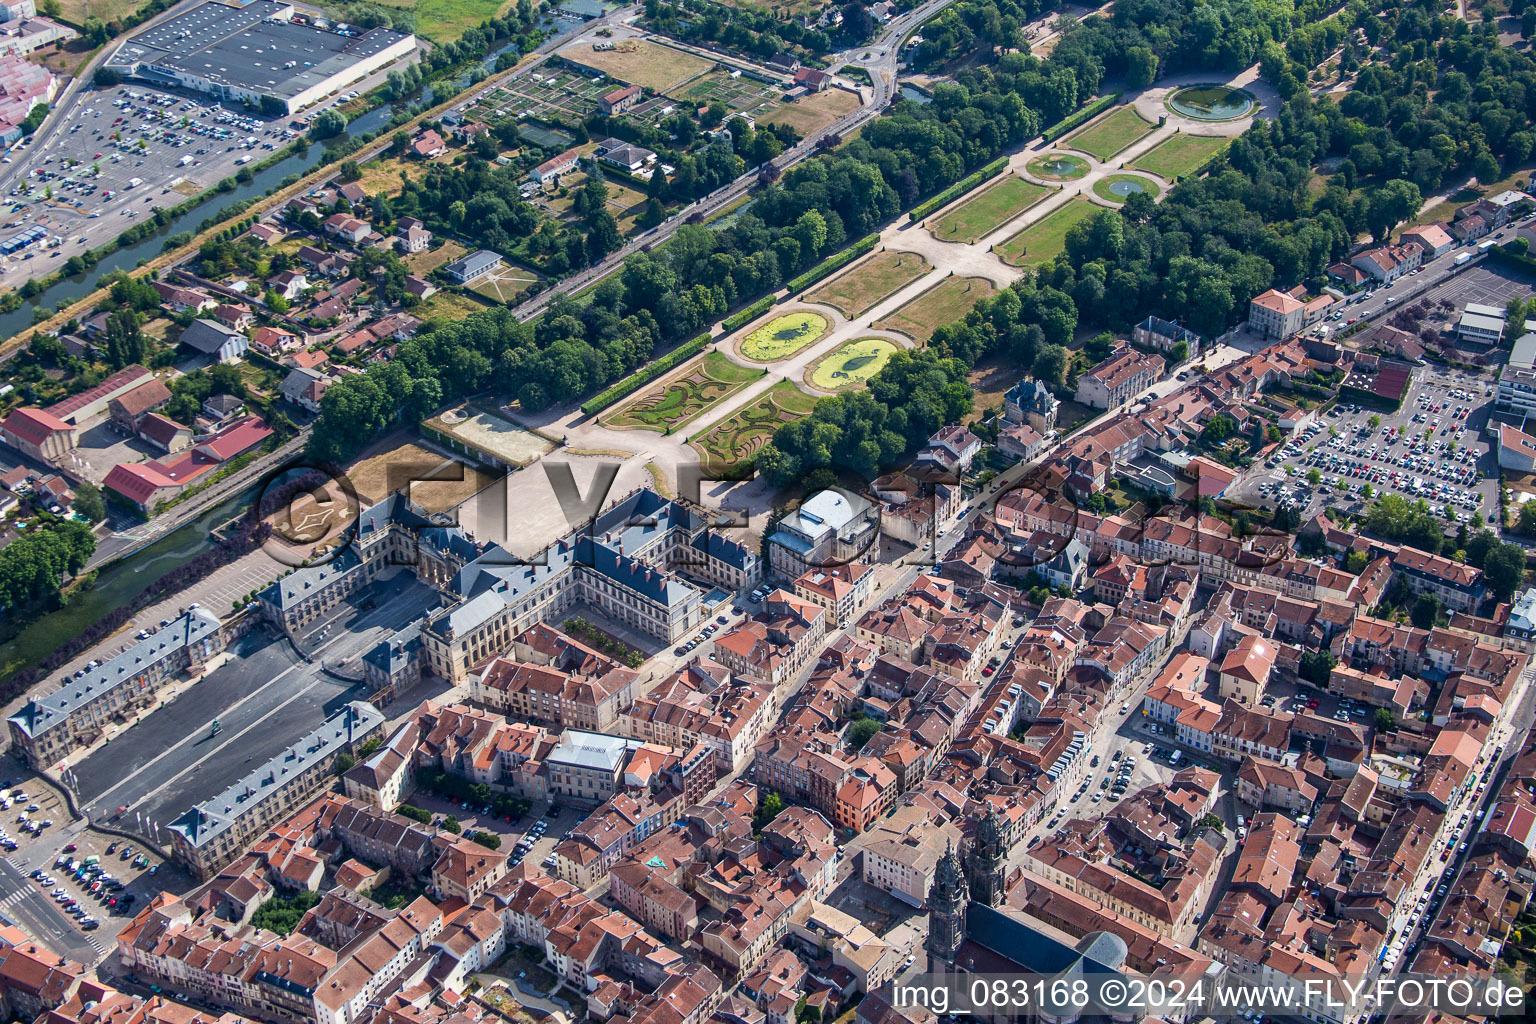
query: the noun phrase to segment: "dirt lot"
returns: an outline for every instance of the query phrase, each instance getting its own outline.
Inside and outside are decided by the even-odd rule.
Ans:
[[[383,499],[393,487],[405,486],[408,480],[424,481],[411,484],[411,497],[429,511],[444,511],[462,502],[492,483],[495,478],[472,466],[459,462],[415,443],[406,442],[362,460],[349,469],[349,477],[360,501],[365,507]]]
[[[772,124],[781,123],[790,125],[804,137],[811,137],[858,108],[862,102],[857,95],[840,89],[829,89],[823,92],[805,97],[795,102],[786,104],[762,119],[764,123]]]
[[[599,69],[615,79],[659,92],[664,92],[709,70],[711,65],[700,58],[649,40],[634,40],[632,49],[595,50],[590,43],[579,43],[560,51],[561,55],[587,66]]]

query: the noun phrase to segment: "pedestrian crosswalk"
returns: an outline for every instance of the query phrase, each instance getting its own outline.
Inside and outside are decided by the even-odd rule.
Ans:
[[[12,920],[17,915],[3,913],[26,902],[32,917],[45,920],[50,917],[56,920],[76,947],[85,946],[94,951],[97,959],[106,955],[106,948],[92,936],[81,931],[72,919],[63,913],[48,897],[44,892],[29,887],[35,884],[29,877],[21,880],[0,879],[0,884],[10,884],[21,886],[0,897],[0,915]],[[12,868],[17,867],[8,857],[7,862]]]

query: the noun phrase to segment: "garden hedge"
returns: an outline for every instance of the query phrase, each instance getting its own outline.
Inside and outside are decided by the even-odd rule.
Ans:
[[[1053,141],[1084,124],[1119,102],[1122,93],[1118,92],[1104,96],[1084,107],[1046,130],[1042,136],[1047,143]]]
[[[641,368],[598,394],[580,406],[582,413],[589,416],[600,411],[701,352],[711,340],[711,335],[706,332],[677,347],[665,355]]]
[[[1001,172],[1008,164],[1009,157],[1001,157],[914,208],[909,215],[911,221],[915,223]]]

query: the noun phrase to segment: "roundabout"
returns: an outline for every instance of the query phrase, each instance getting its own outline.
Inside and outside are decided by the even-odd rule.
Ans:
[[[1245,117],[1253,111],[1257,102],[1255,97],[1245,89],[1219,84],[1201,84],[1182,88],[1168,96],[1165,101],[1168,109],[1182,117],[1197,121],[1210,122],[1230,121]]]
[[[1154,199],[1158,197],[1162,190],[1158,183],[1143,175],[1120,173],[1106,176],[1092,185],[1094,194],[1105,201],[1119,205],[1124,203],[1134,194],[1145,194]]]
[[[1083,157],[1065,153],[1051,152],[1032,159],[1026,165],[1026,171],[1037,178],[1050,181],[1065,181],[1079,179],[1088,174],[1090,169],[1090,162]]]

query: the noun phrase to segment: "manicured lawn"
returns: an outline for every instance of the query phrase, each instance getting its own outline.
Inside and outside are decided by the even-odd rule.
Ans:
[[[801,311],[777,317],[748,335],[740,344],[740,352],[746,358],[759,362],[774,362],[792,355],[821,337],[830,328],[827,319],[819,314]]]
[[[756,401],[729,418],[690,439],[690,443],[699,451],[711,468],[718,470],[751,462],[757,451],[767,444],[779,426],[807,415],[814,409],[817,399],[803,392],[792,381],[784,380],[775,385]]]
[[[683,51],[648,40],[633,40],[634,46],[624,49],[594,50],[591,44],[583,43],[571,46],[560,52],[585,65],[601,69],[613,78],[659,92],[664,92],[711,69],[710,63]]]
[[[1017,266],[1031,266],[1048,261],[1064,249],[1066,232],[1075,224],[1093,214],[1098,208],[1086,200],[1074,199],[994,248],[1004,261]]]
[[[806,301],[822,303],[835,307],[850,319],[867,310],[884,298],[932,270],[923,256],[912,253],[886,251],[875,255],[851,267],[827,281],[805,296]]]
[[[1101,198],[1114,203],[1123,203],[1133,194],[1138,192],[1145,193],[1154,199],[1161,193],[1161,187],[1155,182],[1141,175],[1121,173],[1107,176],[1094,183],[1093,191]]]
[[[1053,152],[1044,154],[1029,161],[1025,166],[1028,172],[1042,178],[1061,181],[1072,180],[1085,176],[1090,169],[1089,162],[1082,157],[1066,153]]]
[[[711,351],[669,378],[661,381],[642,391],[638,398],[603,419],[604,425],[617,428],[641,428],[670,433],[715,403],[740,390],[767,373],[765,369],[739,366],[721,353]]]
[[[1101,161],[1106,160],[1153,130],[1155,126],[1146,121],[1131,107],[1121,106],[1068,138],[1061,144],[1066,147],[1088,153]]]
[[[898,347],[895,343],[883,338],[865,338],[848,342],[818,362],[810,374],[810,383],[825,390],[833,391],[863,384],[882,368]]]
[[[1052,190],[1010,175],[1002,181],[980,192],[936,221],[931,231],[936,238],[945,241],[956,241],[968,244],[975,242],[1044,198]]]
[[[991,282],[982,278],[950,277],[926,291],[884,320],[873,325],[877,329],[897,331],[910,337],[920,343],[926,342],[940,325],[961,319],[976,303],[992,294],[996,290]]]
[[[1159,175],[1171,181],[1194,173],[1226,146],[1229,140],[1225,138],[1179,133],[1160,144],[1139,158],[1133,167]]]
[[[505,303],[513,303],[522,292],[539,279],[537,274],[515,265],[509,265],[492,272],[469,286],[470,290],[492,302]]]

